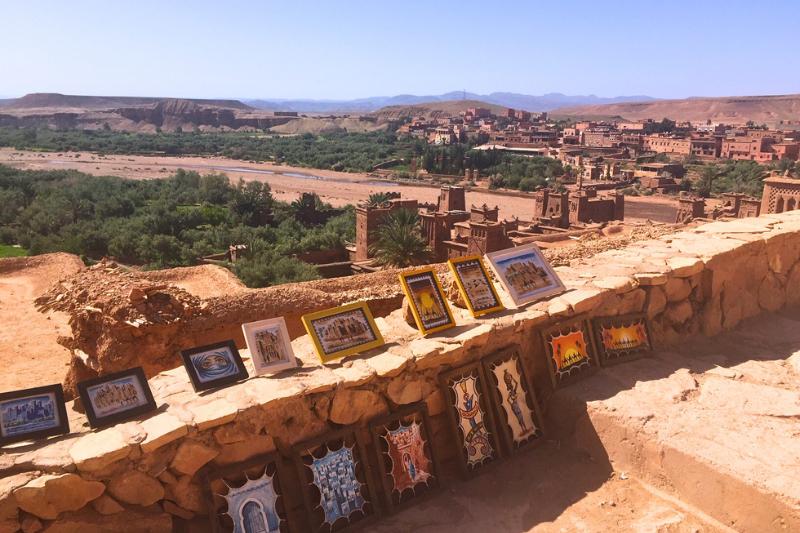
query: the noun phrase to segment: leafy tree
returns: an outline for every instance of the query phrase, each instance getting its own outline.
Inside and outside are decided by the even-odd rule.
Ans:
[[[391,192],[379,192],[375,193],[371,193],[366,201],[366,205],[372,207],[376,207],[382,204],[387,202],[394,197]]]
[[[397,267],[402,267],[423,264],[430,258],[430,251],[426,240],[422,235],[418,213],[409,209],[400,209],[387,215],[375,232],[374,242],[371,248],[371,252],[379,264]]]

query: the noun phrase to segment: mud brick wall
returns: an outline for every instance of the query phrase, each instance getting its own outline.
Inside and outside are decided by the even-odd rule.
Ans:
[[[744,318],[800,301],[800,211],[727,222],[716,222],[623,249],[605,252],[585,261],[557,269],[569,291],[548,301],[475,320],[457,308],[457,328],[424,339],[406,323],[399,308],[376,320],[388,343],[382,348],[326,366],[320,365],[306,336],[297,337],[292,344],[303,366],[274,377],[254,377],[230,387],[199,395],[194,393],[182,367],[162,372],[149,381],[160,410],[149,416],[98,431],[89,431],[85,417],[68,407],[73,434],[47,441],[6,447],[0,456],[0,532],[43,525],[47,531],[122,530],[134,522],[141,530],[164,531],[177,521],[201,521],[206,513],[198,473],[203,466],[232,464],[352,424],[361,427],[373,417],[414,402],[426,402],[432,419],[433,445],[450,476],[454,463],[443,398],[435,383],[438,373],[470,362],[509,345],[520,345],[524,361],[546,411],[551,390],[539,338],[540,330],[568,318],[647,312],[655,345],[683,342],[695,335],[713,335],[737,325]]]

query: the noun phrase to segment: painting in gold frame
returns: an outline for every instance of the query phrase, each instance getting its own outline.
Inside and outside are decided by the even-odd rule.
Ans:
[[[485,266],[480,256],[474,255],[448,260],[448,266],[452,272],[460,293],[473,317],[476,317],[505,309],[489,276]]]
[[[351,355],[382,346],[385,342],[365,301],[307,314],[301,317],[306,330],[314,343],[318,355],[323,363],[333,361]]]
[[[411,310],[418,328],[423,335],[440,331],[455,326],[455,321],[437,275],[431,267],[417,270],[400,273],[399,278],[404,292],[409,302],[409,306]]]

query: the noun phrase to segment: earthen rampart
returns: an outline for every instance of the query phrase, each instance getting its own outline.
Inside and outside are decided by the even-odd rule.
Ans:
[[[332,364],[320,365],[307,336],[298,336],[291,342],[302,366],[274,377],[259,377],[205,394],[194,394],[183,367],[161,372],[149,381],[159,409],[151,416],[100,430],[89,430],[85,417],[68,405],[72,434],[47,441],[6,447],[0,455],[0,530],[15,531],[22,519],[34,519],[52,530],[125,530],[125,525],[137,524],[140,531],[166,531],[174,521],[197,520],[206,512],[198,471],[208,465],[229,465],[272,450],[285,452],[289,446],[346,425],[361,427],[373,417],[411,403],[424,401],[431,416],[433,447],[446,466],[454,463],[444,412],[444,400],[436,384],[437,374],[511,345],[518,345],[540,401],[547,411],[552,390],[538,332],[566,318],[647,313],[656,347],[684,341],[696,335],[712,336],[737,325],[745,318],[800,302],[800,212],[708,224],[615,250],[557,269],[568,291],[547,301],[477,319],[456,308],[457,328],[424,339],[404,320],[393,272],[363,276],[361,292],[348,299],[368,299],[386,340],[385,347]],[[208,305],[200,314],[182,317],[197,331],[215,332],[217,341],[234,332],[212,328],[212,322],[237,323],[263,317],[230,311],[224,303],[197,302],[161,287],[160,292],[184,300],[189,307]],[[144,346],[174,347],[170,338],[176,331],[153,328],[136,340]],[[255,307],[268,300],[276,306],[295,297],[295,287],[277,287],[271,296],[250,296]],[[310,305],[331,306],[341,303],[324,290],[325,280],[308,299]],[[287,508],[291,520],[304,520],[300,507]],[[798,528],[797,517],[784,516],[785,526]],[[289,494],[287,501],[300,502],[298,495]]]

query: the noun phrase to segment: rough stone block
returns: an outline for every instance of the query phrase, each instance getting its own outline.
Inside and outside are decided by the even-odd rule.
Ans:
[[[164,488],[158,480],[144,473],[137,470],[128,470],[113,478],[108,484],[108,491],[113,497],[122,502],[135,505],[147,506],[155,503],[164,497]]]
[[[367,420],[372,417],[387,411],[386,403],[380,395],[370,390],[344,389],[338,389],[334,397],[330,413],[330,420],[335,423],[345,425],[353,424],[361,420]]]
[[[131,453],[133,448],[116,425],[115,426],[95,433],[88,433],[77,440],[69,450],[72,459],[79,470],[89,472],[101,470],[116,462],[127,458]]]
[[[141,425],[146,433],[146,437],[140,444],[143,453],[150,453],[161,447],[182,437],[188,433],[188,426],[169,412],[163,412],[142,421]]]
[[[173,470],[186,475],[192,476],[202,467],[216,457],[219,453],[218,451],[194,440],[184,440],[180,445],[170,465]]]
[[[50,520],[58,518],[61,513],[80,509],[103,493],[106,487],[102,482],[85,480],[78,475],[69,473],[58,475],[44,475],[32,480],[22,487],[17,488],[13,492],[18,506],[23,510],[37,517]]]

